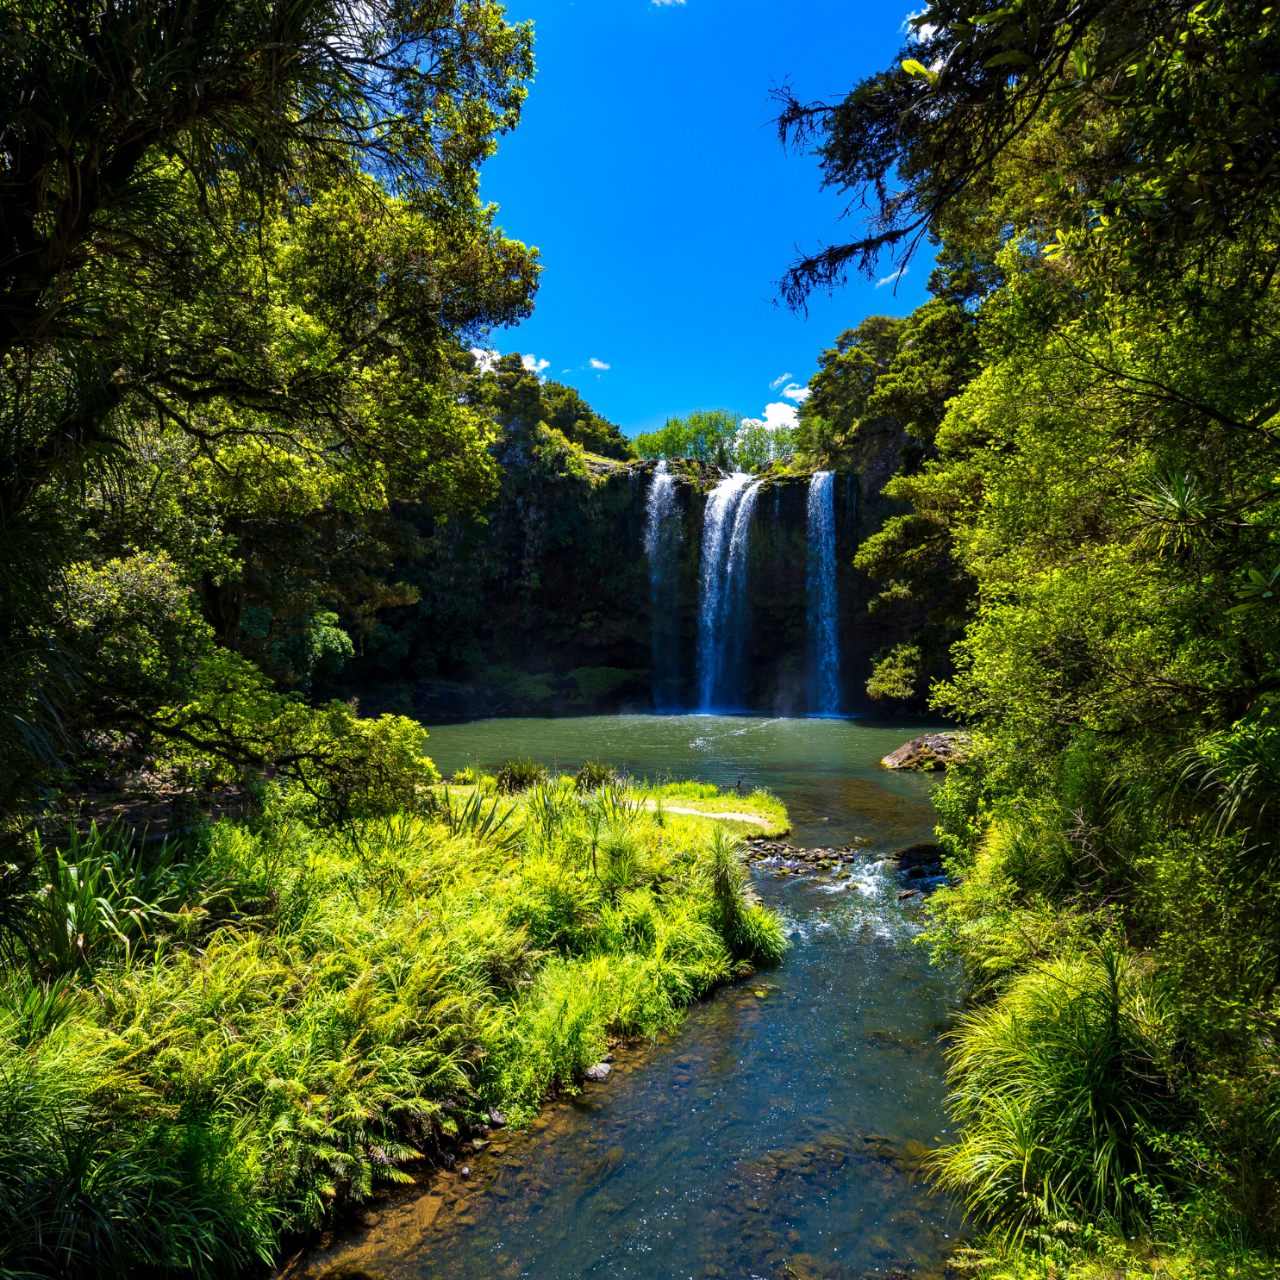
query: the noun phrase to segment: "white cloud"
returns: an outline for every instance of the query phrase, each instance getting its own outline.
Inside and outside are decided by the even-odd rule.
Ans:
[[[766,405],[763,419],[743,419],[741,423],[742,427],[757,426],[762,426],[772,431],[780,427],[794,428],[798,423],[796,406],[780,402],[775,402]]]
[[[883,286],[894,283],[902,276],[908,273],[909,268],[904,267],[877,281],[875,287],[877,290]]]
[[[521,358],[522,364],[525,370],[531,373],[540,375],[550,364],[549,360],[545,359],[538,360],[534,354],[524,354]]]
[[[676,4],[684,5],[687,0],[651,0],[652,3],[660,7]]]
[[[795,383],[791,383],[782,390],[782,395],[786,398],[794,401],[798,403],[802,403],[808,399],[812,392],[808,388]]]
[[[478,371],[482,374],[492,372],[495,362],[499,357],[499,353],[496,349],[490,350],[485,350],[478,348],[471,348],[470,353],[476,361]]]
[[[908,34],[915,32],[922,41],[931,38],[938,30],[937,25],[928,23],[921,25],[918,29],[912,26],[913,20],[920,17],[927,12],[927,8],[908,13],[901,27],[902,32]]]
[[[590,368],[598,370],[610,370],[610,364],[602,361],[592,356],[589,361]]]
[[[786,372],[775,379],[769,384],[769,389],[775,391],[793,376],[790,372]]]

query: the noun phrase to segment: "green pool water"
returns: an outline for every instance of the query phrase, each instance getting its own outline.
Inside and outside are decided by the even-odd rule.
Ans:
[[[494,719],[447,725],[428,725],[428,752],[446,775],[470,763],[495,771],[508,757],[527,757],[561,771],[576,771],[585,759],[600,758],[636,776],[698,778],[723,786],[766,787],[782,798],[792,816],[795,843],[806,846],[842,844],[857,836],[872,841],[872,849],[891,849],[931,837],[935,818],[927,797],[938,776],[892,772],[881,768],[880,759],[909,738],[943,726],[923,721],[857,719],[800,719],[702,715],[631,715],[552,719],[542,718]]]
[[[918,899],[898,902],[899,875],[874,861],[870,851],[836,877],[781,878],[757,868],[755,888],[786,920],[792,948],[781,966],[730,986],[693,1008],[681,1029],[619,1052],[609,1079],[553,1106],[526,1132],[495,1131],[490,1147],[450,1170],[423,1171],[418,1185],[373,1208],[325,1247],[303,1254],[286,1270],[290,1277],[481,1280],[489,1277],[780,1280],[887,1280],[901,1274],[939,1279],[964,1226],[957,1208],[930,1189],[919,1162],[948,1135],[940,1037],[959,1009],[956,976],[932,966],[916,939]],[[433,729],[432,746],[443,769],[457,768],[474,751],[487,766],[518,750],[572,767],[596,753],[639,772],[695,773],[719,782],[767,783],[802,814],[802,833],[867,834],[884,844],[928,835],[927,780],[884,776],[877,759],[921,727],[841,721],[787,721],[702,717],[628,717],[593,721],[504,721]],[[903,806],[865,804],[867,792],[871,784]]]

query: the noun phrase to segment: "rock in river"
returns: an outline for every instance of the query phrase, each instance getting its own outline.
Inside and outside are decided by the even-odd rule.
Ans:
[[[585,1077],[588,1081],[597,1082],[601,1082],[605,1081],[610,1073],[612,1068],[606,1063],[601,1062],[587,1069],[585,1073]]]
[[[924,841],[912,845],[891,854],[890,857],[906,867],[939,863],[942,855],[940,846],[936,842]]]
[[[966,758],[971,742],[967,734],[955,731],[923,735],[908,742],[883,758],[881,763],[885,768],[924,771],[944,769],[950,764],[963,762]]]

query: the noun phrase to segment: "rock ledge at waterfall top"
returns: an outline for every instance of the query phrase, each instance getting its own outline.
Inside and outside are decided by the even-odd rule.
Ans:
[[[924,771],[945,769],[948,765],[965,762],[972,741],[967,734],[953,731],[923,735],[908,742],[883,758],[881,762],[885,768]]]

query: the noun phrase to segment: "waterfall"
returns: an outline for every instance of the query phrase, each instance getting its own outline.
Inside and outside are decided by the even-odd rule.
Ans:
[[[705,712],[739,707],[742,702],[740,674],[747,626],[746,555],[749,529],[760,482],[746,473],[736,473],[720,482],[708,497],[704,517],[701,552],[698,652],[699,709]]]
[[[807,507],[808,589],[808,628],[810,653],[809,714],[838,715],[840,707],[840,666],[836,574],[834,480],[832,472],[820,471],[814,473],[810,484]]]
[[[676,710],[679,706],[678,555],[681,533],[680,515],[676,502],[675,477],[669,473],[667,461],[658,462],[647,497],[644,547],[648,561],[651,590],[652,685],[655,708],[660,711]]]

